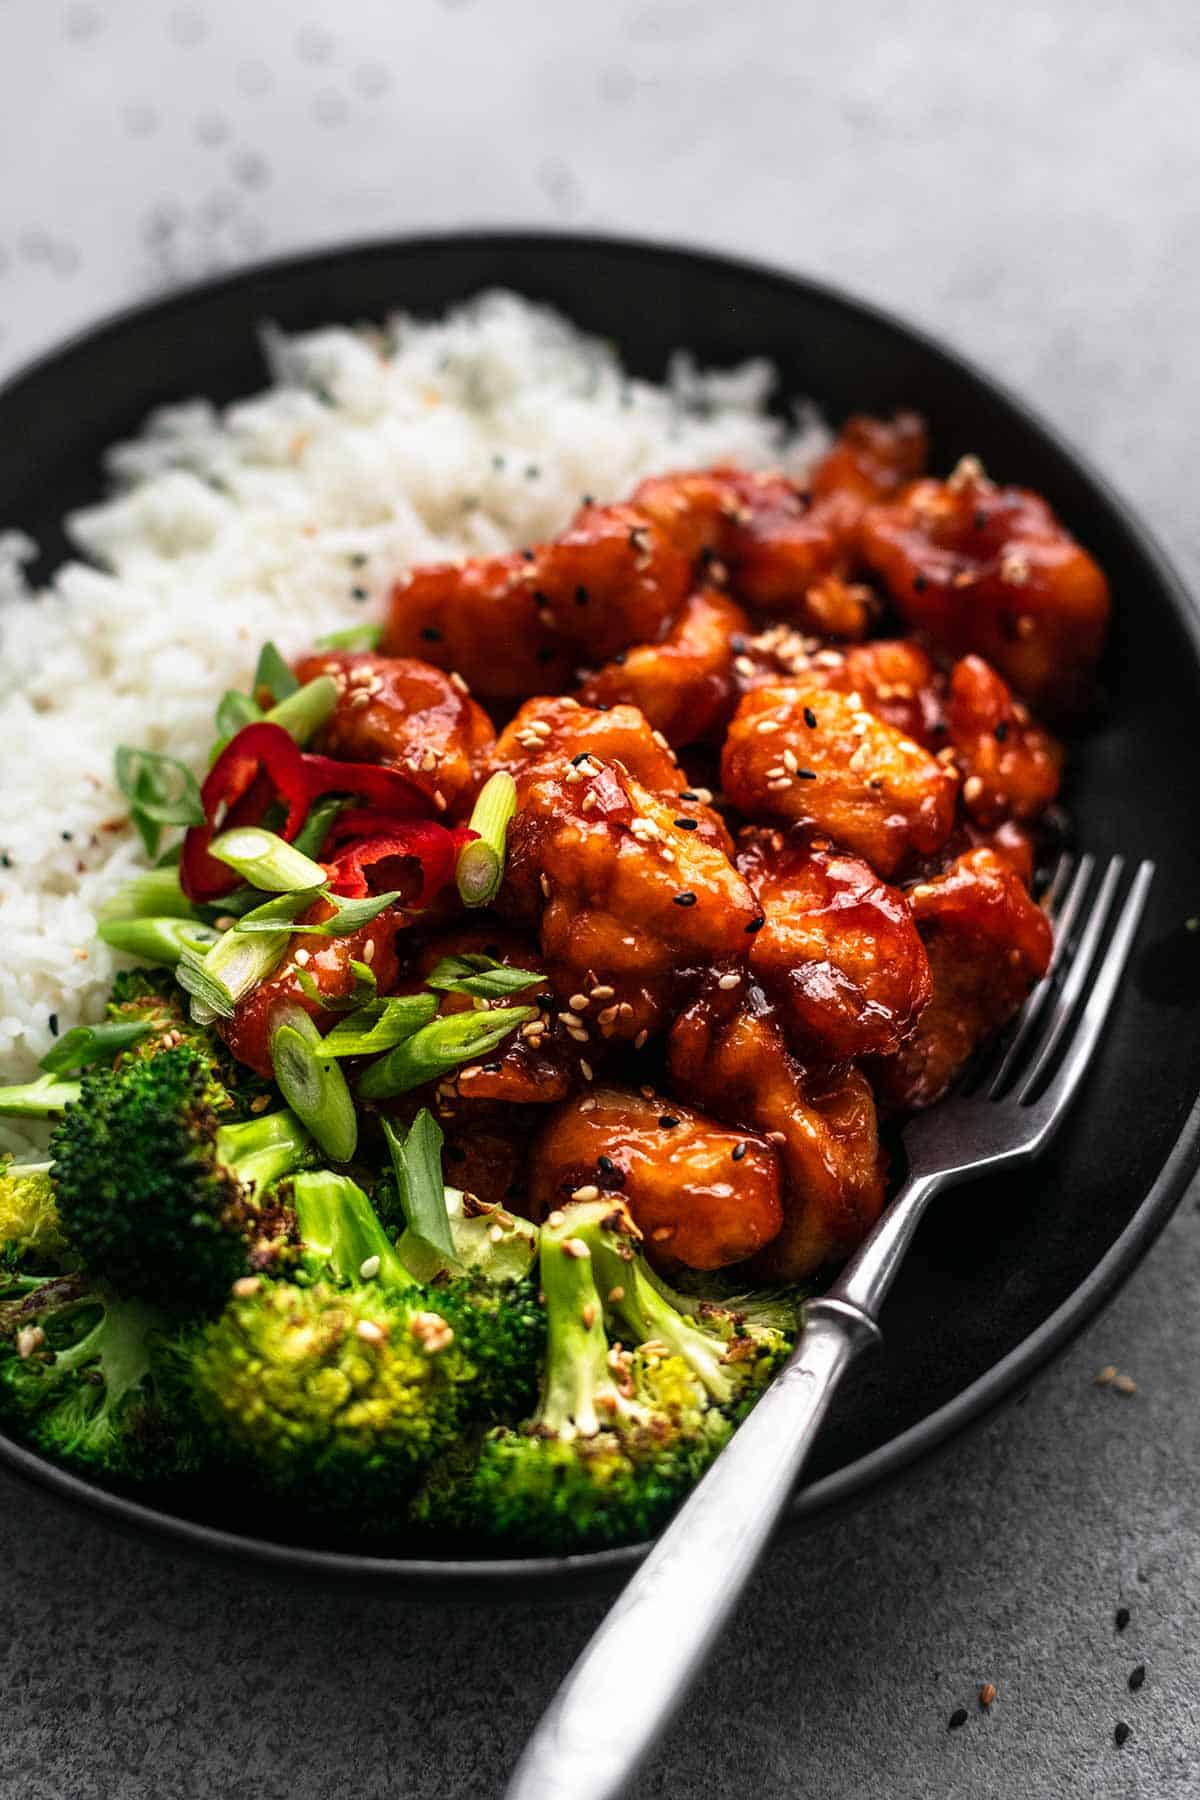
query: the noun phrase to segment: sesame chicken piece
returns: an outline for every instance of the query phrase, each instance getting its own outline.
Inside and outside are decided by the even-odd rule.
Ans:
[[[539,1222],[581,1189],[612,1193],[624,1201],[643,1235],[645,1255],[664,1273],[681,1266],[709,1270],[746,1260],[776,1237],[782,1222],[779,1161],[775,1149],[758,1134],[725,1127],[689,1107],[609,1087],[598,1087],[589,1098],[572,1100],[554,1112],[533,1148],[530,1167],[529,1215]]]
[[[340,688],[337,705],[322,731],[318,745],[325,753],[347,760],[382,764],[395,768],[431,798],[439,791],[450,810],[470,791],[496,737],[487,714],[466,692],[464,683],[422,660],[379,656],[368,652],[316,652],[295,664],[296,677],[302,684],[323,674],[332,676]]]
[[[758,984],[726,994],[710,981],[703,994],[678,1017],[671,1031],[668,1053],[672,1089],[711,1109],[716,1116],[754,1126],[779,1148],[784,1180],[782,1229],[755,1261],[756,1272],[774,1279],[797,1280],[854,1251],[882,1211],[885,1194],[885,1162],[879,1143],[874,1100],[867,1079],[854,1064],[805,1065],[789,1052],[779,1021]]]
[[[741,692],[774,685],[789,678],[860,697],[863,707],[926,748],[938,749],[946,740],[941,698],[942,680],[929,654],[912,639],[874,639],[865,643],[834,647],[776,625],[751,638],[737,670]]]
[[[327,937],[294,932],[279,968],[237,1004],[233,1018],[215,1020],[213,1025],[238,1060],[269,1080],[274,1077],[271,1049],[274,1017],[283,1006],[298,1006],[312,1017],[323,1033],[332,1027],[339,1015],[321,1003],[346,998],[355,992],[357,976],[351,965],[355,960],[370,967],[381,993],[389,992],[398,968],[396,932],[409,923],[411,916],[395,905],[349,935]],[[299,916],[298,924],[321,924],[334,915],[336,908],[322,897]],[[320,997],[315,999],[301,982],[301,972]]]
[[[994,486],[974,458],[964,458],[948,481],[918,480],[894,501],[872,507],[861,522],[861,547],[865,564],[883,579],[906,623],[922,631],[940,649],[958,655],[975,652],[987,658],[1025,699],[1041,709],[1058,712],[1076,709],[1088,698],[1110,611],[1108,584],[1100,569],[1039,496],[1021,488]]]
[[[744,956],[748,929],[759,914],[752,895],[722,849],[677,822],[677,804],[654,795],[623,768],[589,763],[583,771],[567,767],[532,775],[522,786],[518,808],[509,830],[507,869],[499,906],[507,915],[537,926],[548,973],[565,1007],[578,1013],[578,1031],[587,1041],[632,1040],[637,1048],[661,1022],[674,969]]]
[[[904,895],[881,881],[867,863],[805,833],[755,830],[741,841],[735,863],[755,894],[766,923],[751,939],[750,969],[776,1003],[796,1053],[833,1061],[894,1050],[914,1029],[933,987],[927,957]]]
[[[689,787],[686,776],[661,732],[656,731],[636,706],[619,702],[605,709],[583,705],[571,697],[532,698],[518,712],[498,739],[490,767],[512,772],[520,795],[528,784],[548,772],[561,772],[570,766],[582,772],[568,779],[581,780],[594,765],[618,764],[654,795],[673,801],[674,816],[695,819],[697,834],[729,855],[733,846],[722,817]]]
[[[931,1105],[947,1091],[977,1047],[1011,1018],[1048,966],[1052,942],[1051,926],[1010,863],[992,849],[981,846],[956,857],[943,873],[908,889],[908,897],[930,961],[934,992],[913,1036],[895,1054],[872,1063],[870,1070],[882,1103],[893,1111],[911,1111]]]
[[[732,665],[736,644],[749,635],[751,625],[742,609],[718,589],[709,587],[692,594],[662,642],[639,645],[622,653],[586,679],[578,692],[583,704],[591,707],[630,702],[639,708],[652,727],[662,732],[672,745],[685,746],[710,738],[724,726],[735,702],[735,677]]]
[[[680,611],[692,581],[689,561],[651,517],[635,505],[593,506],[583,506],[566,532],[534,552],[535,595],[544,621],[584,660],[601,662],[634,643],[656,641],[664,635]]]
[[[929,855],[945,842],[953,825],[958,773],[866,709],[858,695],[844,695],[799,681],[758,689],[743,697],[729,730],[722,755],[722,781],[730,800],[742,811],[816,828],[868,861],[886,878],[912,858]]]
[[[574,661],[568,647],[542,618],[531,564],[519,553],[420,567],[393,584],[380,649],[389,656],[419,657],[446,671],[458,671],[474,693],[490,700],[520,698],[535,692],[565,688],[571,684]]]
[[[1005,680],[982,658],[971,654],[958,662],[951,671],[944,715],[964,780],[961,796],[970,819],[986,827],[1006,819],[1034,819],[1052,803],[1058,792],[1063,757],[1060,745],[1032,719],[1027,708],[1015,699]]]

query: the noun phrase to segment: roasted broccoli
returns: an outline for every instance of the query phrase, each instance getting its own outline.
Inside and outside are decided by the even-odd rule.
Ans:
[[[69,1108],[51,1137],[52,1173],[64,1229],[89,1271],[113,1284],[122,1294],[178,1306],[217,1306],[249,1264],[256,1236],[265,1226],[258,1204],[273,1183],[314,1157],[311,1142],[291,1113],[280,1112],[237,1124],[220,1123],[230,1101],[203,1058],[185,1043],[147,1059],[128,1058],[118,1069],[84,1076],[80,1101]]]
[[[201,1454],[186,1395],[177,1378],[166,1319],[141,1301],[119,1299],[84,1274],[71,1274],[38,1281],[12,1276],[2,1283],[6,1297],[0,1303],[0,1414],[21,1426],[24,1434],[38,1449],[64,1463],[102,1476],[146,1478],[182,1472],[195,1466]]]
[[[11,1269],[26,1267],[44,1269],[57,1264],[64,1254],[67,1246],[58,1211],[48,1163],[17,1163],[9,1156],[0,1159],[0,1267]]]
[[[193,1021],[171,969],[139,968],[116,973],[105,1016],[112,1022],[145,1022],[150,1028],[148,1035],[123,1053],[124,1057],[146,1059],[183,1044],[191,1048],[225,1090],[231,1117],[242,1118],[251,1112],[256,1101],[273,1092],[267,1083],[233,1056],[217,1033]]]
[[[484,1435],[473,1462],[461,1444],[431,1472],[412,1508],[415,1521],[444,1531],[464,1529],[522,1547],[572,1551],[636,1539],[654,1533],[702,1473],[731,1432],[730,1412],[743,1409],[787,1339],[776,1333],[768,1343],[742,1336],[732,1316],[708,1324],[686,1317],[650,1275],[634,1246],[635,1229],[619,1201],[574,1204],[543,1226],[538,1264],[547,1313],[548,1340],[540,1403],[535,1417],[519,1430],[504,1427]]]
[[[519,1416],[526,1405],[531,1370],[536,1370],[543,1326],[541,1309],[531,1283],[492,1284],[479,1274],[422,1284],[405,1267],[362,1188],[345,1175],[316,1171],[298,1174],[282,1186],[281,1197],[292,1209],[299,1252],[290,1281],[241,1281],[221,1318],[203,1333],[193,1367],[200,1406],[218,1435],[278,1488],[304,1504],[325,1506],[366,1527],[400,1517],[415,1475],[476,1421]]]

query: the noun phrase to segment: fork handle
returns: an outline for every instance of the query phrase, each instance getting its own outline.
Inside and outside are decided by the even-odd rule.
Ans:
[[[566,1678],[522,1756],[507,1792],[508,1800],[614,1800],[680,1700],[754,1569],[811,1447],[841,1375],[859,1349],[878,1335],[876,1326],[857,1308],[835,1299],[810,1303],[796,1352],[670,1524]]]

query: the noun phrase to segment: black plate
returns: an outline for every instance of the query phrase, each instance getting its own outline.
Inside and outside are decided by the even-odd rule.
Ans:
[[[926,1223],[885,1312],[886,1347],[843,1390],[792,1512],[797,1519],[850,1500],[898,1473],[1015,1391],[1109,1298],[1159,1232],[1200,1158],[1200,935],[1184,926],[1200,905],[1200,633],[1178,578],[1128,510],[1027,408],[944,348],[870,307],[816,284],[718,257],[607,238],[469,234],[375,245],[265,265],[122,316],[35,365],[0,392],[0,525],[28,528],[43,546],[43,573],[65,553],[59,521],[68,509],[95,497],[103,448],[134,430],[150,407],[198,393],[226,401],[263,384],[254,331],[265,318],[291,329],[380,316],[399,306],[431,315],[487,286],[502,284],[556,305],[583,327],[614,339],[634,371],[658,379],[672,350],[685,345],[710,365],[766,354],[780,367],[783,395],[812,395],[834,421],[849,412],[915,405],[931,420],[936,468],[977,451],[995,476],[1042,491],[1110,574],[1118,612],[1107,664],[1111,704],[1072,762],[1069,797],[1080,840],[1095,852],[1154,857],[1159,869],[1131,978],[1115,1009],[1106,1045],[1054,1153],[1031,1175],[956,1191]],[[470,1589],[508,1584],[561,1592],[566,1577],[605,1577],[633,1567],[639,1548],[570,1559],[461,1560],[373,1556],[314,1534],[280,1537],[278,1520],[198,1484],[145,1505],[77,1479],[0,1436],[0,1456],[13,1468],[128,1525],[291,1569]]]

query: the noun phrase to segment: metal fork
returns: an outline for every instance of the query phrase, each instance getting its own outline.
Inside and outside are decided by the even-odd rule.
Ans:
[[[740,1595],[794,1487],[841,1375],[861,1349],[880,1340],[880,1308],[930,1200],[949,1186],[1030,1161],[1045,1150],[1073,1100],[1097,1044],[1127,961],[1154,872],[1152,863],[1141,862],[1105,942],[1122,876],[1122,858],[1112,858],[1096,886],[1093,858],[1085,855],[1074,868],[1065,860],[1046,900],[1057,930],[1053,966],[1028,1000],[1008,1041],[943,1103],[916,1117],[903,1132],[908,1178],[866,1241],[824,1295],[806,1306],[804,1327],[792,1357],[657,1542],[563,1683],[519,1762],[507,1800],[611,1800],[619,1794],[685,1693]]]

